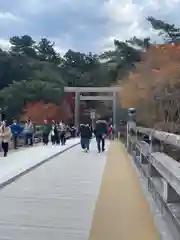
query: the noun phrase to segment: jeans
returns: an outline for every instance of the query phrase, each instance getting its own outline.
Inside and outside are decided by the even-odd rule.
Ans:
[[[31,145],[32,147],[33,143],[33,134],[31,133],[25,133],[25,145]],[[30,143],[29,144],[29,142],[30,142]]]
[[[100,152],[105,150],[105,138],[101,135],[102,136],[97,136],[96,138],[98,151]]]
[[[61,132],[60,135],[60,137],[61,145],[65,145],[66,140],[65,137],[65,132]]]
[[[18,143],[18,135],[14,134],[13,137],[13,143],[14,149],[17,149]]]
[[[86,149],[89,150],[90,140],[89,138],[81,138],[81,145],[82,149]]]

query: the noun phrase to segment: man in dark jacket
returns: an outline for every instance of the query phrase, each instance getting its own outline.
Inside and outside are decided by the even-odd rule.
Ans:
[[[103,153],[105,150],[105,139],[107,135],[108,131],[108,126],[106,121],[104,120],[98,120],[96,123],[94,131],[94,133],[96,137],[98,151],[100,154],[101,150]]]
[[[81,144],[82,149],[86,151],[87,152],[89,151],[90,141],[90,140],[92,137],[92,132],[90,126],[88,124],[84,125],[86,124],[82,124],[81,123],[80,127],[79,131],[80,129]]]

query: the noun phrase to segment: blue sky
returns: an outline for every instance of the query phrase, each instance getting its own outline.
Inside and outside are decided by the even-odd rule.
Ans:
[[[0,0],[0,45],[4,47],[8,47],[8,40],[10,36],[27,34],[32,36],[36,41],[42,37],[46,37],[56,42],[56,49],[61,53],[63,53],[70,48],[74,50],[88,52],[90,51],[98,53],[112,48],[114,39],[124,40],[134,36],[142,37],[151,36],[156,39],[156,35],[152,30],[147,22],[146,23],[145,17],[151,15],[157,18],[176,24],[180,26],[179,18],[180,6],[180,0],[106,0],[93,0],[89,1],[81,0]]]

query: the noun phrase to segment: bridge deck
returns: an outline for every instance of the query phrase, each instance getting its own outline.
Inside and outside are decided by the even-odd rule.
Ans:
[[[50,161],[30,172],[4,188],[0,192],[0,239],[37,240],[59,240],[57,239],[68,240],[123,240],[156,240],[160,239],[155,227],[145,199],[142,193],[138,179],[127,156],[122,147],[119,143],[112,143],[108,153],[98,154],[96,150],[96,146],[94,141],[92,141],[91,152],[87,154],[82,152],[79,146],[61,154]]]

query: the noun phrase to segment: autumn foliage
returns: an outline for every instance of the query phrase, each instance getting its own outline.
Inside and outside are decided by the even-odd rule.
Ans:
[[[148,51],[143,53],[142,61],[136,65],[135,69],[124,82],[122,89],[119,96],[122,104],[124,108],[135,107],[138,111],[138,119],[141,123],[145,123],[149,126],[156,127],[166,130],[176,131],[175,128],[179,124],[180,120],[180,51],[180,45],[170,44],[156,45],[151,47]]]
[[[53,120],[58,121],[62,120],[66,122],[68,122],[68,120],[72,118],[72,114],[68,104],[67,105],[66,101],[62,101],[64,102],[59,106],[52,103],[44,104],[46,103],[41,102],[31,103],[26,105],[24,109],[24,114],[21,119],[23,121],[24,121],[28,118],[31,118],[34,123],[38,124],[42,124],[45,118],[46,119],[49,121],[49,122]]]

